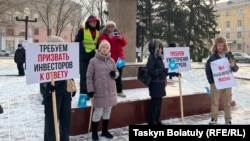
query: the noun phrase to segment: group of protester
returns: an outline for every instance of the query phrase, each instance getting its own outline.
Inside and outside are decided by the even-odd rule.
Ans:
[[[80,28],[75,39],[79,44],[80,94],[87,94],[93,101],[92,105],[94,108],[93,115],[91,121],[92,140],[96,141],[99,140],[98,131],[98,125],[102,117],[102,131],[101,135],[112,140],[113,136],[108,130],[109,121],[112,109],[117,103],[117,96],[126,97],[122,90],[122,75],[123,67],[119,68],[116,65],[118,58],[125,59],[123,48],[127,43],[126,38],[118,31],[115,21],[110,21],[106,22],[104,29],[101,30],[100,23],[96,16],[90,15],[86,21],[84,26]],[[56,81],[54,86],[49,82],[41,83],[41,92],[43,95],[43,99],[45,118],[44,141],[55,141],[56,138],[54,124],[53,111],[52,92],[56,92],[57,113],[59,122],[60,140],[63,141],[69,141],[71,114],[71,99],[76,94],[67,92],[67,87],[66,80],[62,80],[60,81]],[[178,73],[173,74],[169,73],[163,62],[163,45],[161,40],[157,39],[154,39],[149,42],[148,47],[150,54],[147,63],[147,70],[152,79],[148,86],[149,90],[150,100],[148,121],[148,125],[163,125],[160,119],[161,112],[162,98],[167,95],[165,89],[166,85],[166,78],[169,74],[170,77],[175,76],[179,77],[182,75]],[[211,49],[211,54],[207,61],[205,69],[206,74],[211,90],[211,121],[209,124],[217,124],[219,94],[223,94],[223,100],[225,115],[225,120],[226,124],[231,124],[231,110],[232,88],[218,89],[215,86],[210,63],[221,58],[228,58],[230,54],[225,38],[221,37],[217,37]],[[15,59],[20,76],[25,75],[23,65],[25,61],[25,51],[20,44],[15,54]],[[52,35],[48,37],[47,42],[64,42],[64,40],[60,37]],[[236,72],[239,68],[234,60],[229,61],[232,72]]]
[[[122,73],[123,67],[117,67],[118,58],[125,59],[123,48],[126,46],[127,42],[126,38],[119,32],[114,21],[110,21],[106,22],[104,29],[101,30],[100,26],[100,22],[95,16],[91,15],[87,19],[84,25],[79,30],[74,41],[79,43],[79,55],[80,89],[80,94],[87,94],[93,101],[92,105],[94,108],[91,125],[92,133],[92,140],[99,140],[98,131],[98,124],[102,117],[102,135],[112,140],[113,136],[108,130],[109,121],[112,107],[117,104],[117,96],[125,97],[127,96],[123,93],[122,84]],[[47,82],[41,84],[41,92],[43,95],[43,103],[45,107],[45,124],[44,141],[53,141],[56,139],[54,126],[52,98],[51,92],[56,91],[56,101],[59,124],[60,138],[61,141],[69,141],[71,109],[71,101],[75,93],[69,94],[66,89],[66,80],[62,80],[60,81],[56,81],[54,86]],[[57,36],[49,35],[47,42],[64,42],[63,39]]]

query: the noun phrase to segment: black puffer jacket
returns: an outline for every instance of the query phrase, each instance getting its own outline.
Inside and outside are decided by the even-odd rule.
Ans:
[[[148,72],[152,79],[151,82],[148,87],[149,87],[149,93],[151,97],[161,97],[166,96],[165,85],[166,87],[166,74],[164,64],[161,56],[163,55],[160,53],[159,52],[160,40],[154,40],[150,42],[148,46],[150,54],[149,59],[148,57],[147,68]]]
[[[25,63],[25,49],[23,48],[19,49],[18,48],[15,52],[14,59],[15,63]]]

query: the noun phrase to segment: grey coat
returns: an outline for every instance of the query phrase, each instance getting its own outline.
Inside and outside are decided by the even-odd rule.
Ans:
[[[113,106],[117,104],[117,96],[115,79],[119,76],[119,73],[116,67],[116,65],[114,61],[110,56],[111,55],[105,56],[103,55],[98,52],[97,52],[94,57],[90,60],[88,68],[86,78],[87,76],[87,88],[88,92],[93,92],[95,93],[94,98],[94,107],[109,107]],[[113,69],[116,73],[115,77],[113,79],[110,75],[110,71],[112,71]]]

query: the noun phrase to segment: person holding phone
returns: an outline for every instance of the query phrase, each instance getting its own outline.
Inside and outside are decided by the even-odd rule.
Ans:
[[[229,50],[228,46],[224,37],[217,37],[214,42],[214,43],[211,48],[211,54],[208,59],[205,66],[205,71],[207,79],[210,85],[211,93],[210,97],[211,99],[211,121],[208,123],[211,125],[217,124],[218,114],[219,100],[220,94],[222,94],[223,104],[225,116],[225,124],[228,125],[232,124],[231,121],[232,117],[231,116],[231,108],[232,92],[232,88],[217,89],[215,85],[212,70],[210,64],[213,61],[223,58],[227,58],[231,68],[232,73],[233,72],[237,72],[239,68],[235,61],[232,57],[232,54]]]
[[[116,23],[113,21],[107,21],[105,25],[104,29],[99,38],[98,43],[99,44],[101,43],[99,42],[105,39],[110,43],[111,47],[110,52],[111,52],[111,56],[115,61],[117,64],[118,58],[125,59],[125,54],[124,56],[123,48],[127,45],[127,41],[125,37],[120,33],[116,27]],[[123,67],[119,68],[118,66],[119,75],[120,74],[118,78],[116,79],[117,95],[121,97],[125,97],[127,96],[123,93],[122,82],[122,75]]]

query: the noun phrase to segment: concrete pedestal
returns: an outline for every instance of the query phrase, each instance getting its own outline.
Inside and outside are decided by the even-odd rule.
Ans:
[[[128,42],[128,43],[124,48],[125,58],[126,62],[135,62],[136,60],[136,20],[137,4],[137,0],[106,0],[108,3],[109,20],[116,22],[117,26],[120,31],[126,38]]]

